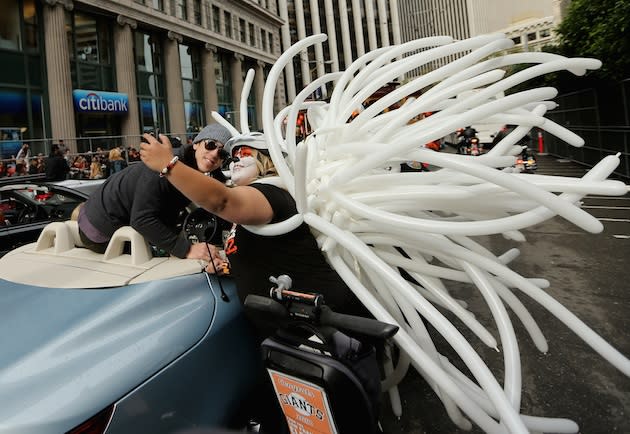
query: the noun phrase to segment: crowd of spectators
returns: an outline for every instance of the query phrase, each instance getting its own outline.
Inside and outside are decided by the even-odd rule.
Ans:
[[[121,170],[131,162],[140,161],[140,155],[138,150],[132,147],[125,149],[121,146],[108,149],[96,148],[96,150],[83,153],[72,154],[62,143],[53,145],[49,156],[42,153],[31,155],[29,144],[24,143],[17,154],[8,159],[0,159],[0,178],[43,174],[47,180],[80,179],[99,179],[106,178],[111,174]]]

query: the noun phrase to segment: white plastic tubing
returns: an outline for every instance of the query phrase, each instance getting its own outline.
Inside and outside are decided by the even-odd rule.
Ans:
[[[410,363],[430,384],[456,426],[470,430],[472,421],[488,433],[578,432],[578,425],[571,420],[521,415],[521,370],[519,346],[507,309],[512,310],[540,352],[550,349],[541,329],[513,291],[517,289],[540,303],[618,369],[630,377],[630,361],[542,289],[550,285],[544,278],[524,278],[508,267],[519,255],[517,248],[496,255],[471,237],[500,234],[510,239],[524,241],[521,230],[558,215],[589,232],[601,232],[602,223],[579,207],[585,194],[624,195],[629,188],[623,183],[606,179],[619,164],[618,156],[607,156],[582,178],[517,174],[503,168],[514,164],[515,144],[535,126],[577,147],[585,142],[578,136],[543,116],[555,107],[553,88],[530,89],[509,94],[511,89],[545,73],[567,70],[579,76],[602,65],[595,59],[571,59],[547,53],[499,54],[513,43],[500,33],[458,41],[443,35],[367,52],[344,71],[320,77],[300,92],[292,104],[280,110],[274,120],[273,105],[275,88],[287,63],[302,51],[327,39],[325,35],[309,36],[284,52],[271,70],[265,85],[262,106],[263,124],[271,156],[280,177],[269,181],[283,186],[294,196],[299,214],[282,223],[247,229],[267,236],[286,233],[304,222],[310,226],[330,264],[377,319],[399,325],[400,331],[393,339],[402,351],[398,366],[388,365],[386,371],[392,375],[385,381],[398,413],[401,409],[395,387]],[[457,128],[483,121],[515,124],[517,128],[484,156],[472,157],[439,153],[423,148],[423,144],[453,133]],[[479,323],[464,301],[450,296],[447,281],[465,282],[479,291],[496,325]],[[368,108],[361,107],[364,100],[390,81],[438,60],[446,64],[406,83]],[[421,319],[431,324],[449,343],[473,376],[469,378],[439,353]],[[504,378],[496,379],[472,345],[481,343],[502,352],[504,360]],[[305,141],[295,143],[295,125],[299,111],[306,109],[314,131]],[[431,172],[401,173],[391,169],[408,160],[425,161],[439,169]],[[305,101],[316,88],[324,85],[333,86],[330,103]],[[474,342],[469,342],[440,311],[448,311],[460,320],[457,325],[472,330]],[[512,75],[506,74],[505,67],[518,64],[527,66]],[[241,112],[242,133],[249,133],[246,112]],[[243,99],[251,87],[253,75],[248,72]],[[426,111],[436,114],[413,123],[416,117]],[[399,270],[403,268],[414,281],[403,279]],[[407,100],[397,109],[385,110],[401,100]],[[347,120],[355,109],[361,113],[351,122]],[[448,63],[443,60],[449,57],[460,57]]]

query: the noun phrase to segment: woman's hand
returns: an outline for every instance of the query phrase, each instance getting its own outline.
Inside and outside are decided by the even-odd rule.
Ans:
[[[159,136],[160,142],[152,134],[144,133],[143,138],[147,141],[140,144],[140,153],[142,161],[151,169],[157,172],[159,172],[170,163],[173,157],[173,152],[171,143],[167,136],[160,134]]]
[[[190,248],[186,257],[188,259],[200,259],[209,262],[211,258],[215,258],[219,256],[217,250],[215,246],[210,244],[199,242],[201,243],[192,244]]]
[[[199,259],[209,262],[205,269],[205,271],[211,274],[215,274],[215,270],[218,275],[229,274],[229,264],[214,245],[205,243],[197,243],[192,245],[187,255],[186,259]],[[214,265],[210,263],[211,258]]]

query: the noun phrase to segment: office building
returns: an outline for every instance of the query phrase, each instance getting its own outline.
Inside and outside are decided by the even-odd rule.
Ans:
[[[553,28],[561,19],[566,10],[568,0],[533,0],[525,2],[513,0],[399,0],[401,35],[404,42],[414,39],[438,35],[447,35],[459,40],[487,33],[500,32],[506,33],[516,43],[512,51],[531,51],[538,50],[553,40]],[[437,60],[414,71],[413,76],[420,75],[452,61],[458,57],[454,55]]]
[[[401,43],[398,4],[398,0],[311,0],[307,2],[303,0],[278,0],[279,15],[284,22],[281,28],[282,49],[285,50],[293,44],[309,35],[324,33],[328,35],[327,41],[314,45],[286,67],[286,90],[289,101],[293,99],[298,92],[315,78],[323,75],[328,72],[335,72],[346,69],[352,62],[367,52],[379,48]]]
[[[211,111],[216,110],[237,123],[244,76],[250,67],[257,72],[248,104],[250,122],[254,128],[261,128],[261,105],[265,76],[281,52],[279,30],[282,24],[274,0],[44,0],[0,0],[0,63],[0,127],[4,144],[15,137],[33,142],[42,139],[63,140],[74,151],[87,151],[87,137],[114,137],[123,145],[137,145],[139,133],[157,128],[181,136],[189,136],[211,120]],[[277,98],[284,100],[284,90],[281,86]]]

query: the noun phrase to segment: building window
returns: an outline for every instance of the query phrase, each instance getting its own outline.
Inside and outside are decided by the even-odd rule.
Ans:
[[[212,6],[212,18],[213,26],[212,28],[215,32],[220,33],[220,11],[219,7],[215,6]]]
[[[543,29],[544,30],[540,30],[539,34],[541,39],[542,38],[550,37],[550,30],[548,29]]]
[[[26,50],[39,50],[39,36],[37,16],[35,4],[35,0],[25,0],[23,3],[23,8],[24,44]]]
[[[230,12],[224,11],[225,31],[225,35],[230,38],[234,37],[233,36],[232,31],[232,16]]]
[[[39,51],[42,45],[38,24],[41,20],[42,3],[31,0],[0,0],[0,64],[5,65],[0,71],[0,140],[3,144],[0,148],[0,158],[9,158],[17,153],[22,144],[21,139],[44,138],[44,120],[42,114],[46,109],[42,98],[44,81],[43,76],[42,57]],[[41,145],[31,143],[33,153],[46,152],[43,142]]]
[[[239,26],[240,38],[240,42],[245,43],[246,43],[246,24],[244,19],[239,19]]]
[[[527,39],[528,41],[532,41],[536,40],[536,33],[534,32],[530,33],[527,34]]]
[[[250,46],[254,47],[256,46],[255,39],[255,29],[254,24],[250,23],[249,24],[249,42]]]
[[[267,51],[267,41],[266,34],[265,30],[261,28],[260,31],[260,35],[261,43],[263,51]]]
[[[162,0],[151,0],[153,9],[163,12],[164,12],[164,1]]]
[[[21,50],[23,48],[21,43],[22,39],[21,34],[20,3],[12,0],[0,0],[1,8],[3,12],[0,15],[0,49]]]
[[[161,48],[157,36],[140,31],[136,31],[134,37],[134,45],[137,83],[137,90],[139,103],[141,127],[143,132],[150,131],[157,127],[164,131],[168,131],[166,123],[167,118],[166,112],[164,84]]]
[[[195,134],[205,125],[203,98],[203,91],[201,71],[200,53],[197,47],[188,46],[183,44],[179,44],[179,49],[181,74],[183,89],[186,124],[186,137],[192,139]]]
[[[193,0],[193,15],[194,23],[200,26],[202,22],[201,17],[202,11],[201,4],[201,0]]]
[[[80,12],[75,12],[68,17],[70,22],[68,39],[71,46],[70,52],[72,81],[75,88],[114,91],[116,88],[114,80],[114,69],[112,63],[111,48],[113,39],[111,32],[112,24],[110,20],[100,16],[90,15]]]
[[[521,43],[521,38],[522,37],[518,36],[513,38],[512,39],[515,45],[517,45]]]
[[[188,19],[187,10],[187,4],[186,0],[175,0],[175,16],[183,20],[187,20]]]
[[[267,44],[269,48],[269,52],[273,52],[273,34],[270,32],[267,33],[268,39]]]

